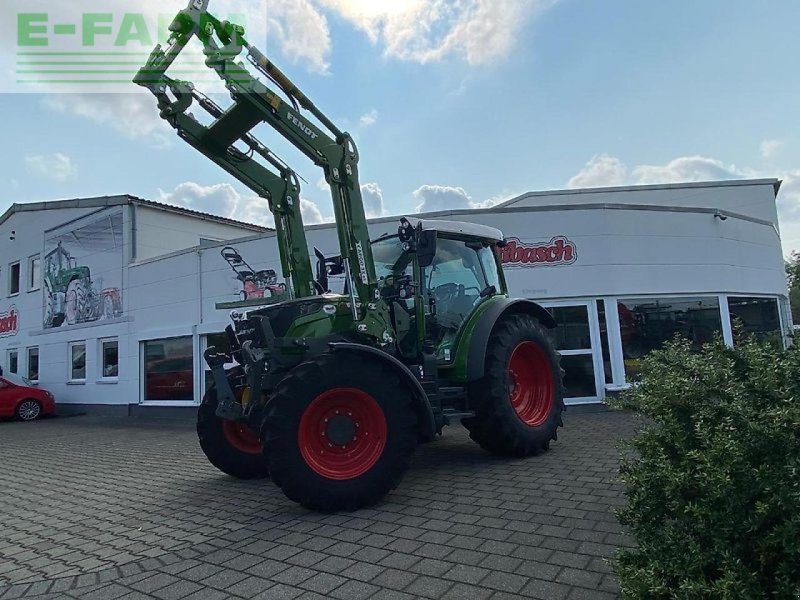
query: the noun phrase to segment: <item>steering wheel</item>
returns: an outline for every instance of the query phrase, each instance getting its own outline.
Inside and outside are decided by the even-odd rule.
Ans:
[[[458,284],[452,283],[446,283],[434,288],[433,293],[439,301],[448,301],[458,296],[460,288]]]

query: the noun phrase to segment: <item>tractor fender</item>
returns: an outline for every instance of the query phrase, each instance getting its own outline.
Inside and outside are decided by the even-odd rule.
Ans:
[[[467,378],[470,382],[479,380],[484,376],[485,364],[485,358],[491,334],[498,322],[507,315],[514,314],[528,314],[534,317],[548,329],[554,329],[557,325],[555,320],[549,311],[534,301],[523,299],[507,299],[501,302],[495,302],[482,316],[472,335],[467,361]]]
[[[414,392],[419,420],[421,437],[422,441],[431,441],[435,438],[437,429],[433,410],[426,394],[420,382],[408,367],[395,357],[379,349],[360,344],[340,342],[335,342],[328,344],[332,352],[350,352],[366,354],[386,362],[410,388]]]

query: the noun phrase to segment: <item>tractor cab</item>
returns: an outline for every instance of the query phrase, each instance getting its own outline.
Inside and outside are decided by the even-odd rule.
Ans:
[[[480,305],[497,296],[505,296],[507,292],[496,248],[505,242],[500,230],[476,224],[441,221],[403,220],[414,228],[415,244],[409,239],[404,240],[403,227],[398,235],[385,236],[373,242],[372,249],[382,297],[389,302],[399,350],[405,356],[414,356],[424,349],[433,351],[440,362],[448,363],[453,360],[455,347],[464,327]]]

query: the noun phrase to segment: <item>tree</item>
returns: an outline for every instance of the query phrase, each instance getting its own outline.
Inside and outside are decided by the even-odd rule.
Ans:
[[[696,352],[687,340],[677,340],[648,355],[641,364],[642,380],[628,393],[611,401],[616,407],[635,410],[641,417],[642,430],[625,451],[620,473],[626,487],[627,504],[619,518],[637,543],[635,547],[621,550],[614,563],[624,600],[787,600],[800,598],[800,407],[800,344],[783,351],[750,337],[728,349],[720,338]]]
[[[791,308],[793,323],[800,324],[800,253],[795,251],[786,263],[786,269],[789,287],[789,297]]]

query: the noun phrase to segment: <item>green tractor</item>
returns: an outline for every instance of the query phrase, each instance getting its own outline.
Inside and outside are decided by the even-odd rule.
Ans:
[[[173,21],[167,48],[157,47],[134,80],[155,94],[161,114],[184,140],[270,202],[288,298],[256,299],[217,306],[231,311],[232,323],[227,329],[230,349],[209,348],[205,355],[214,383],[199,409],[197,429],[201,446],[212,465],[241,480],[270,477],[289,498],[309,508],[324,511],[354,510],[377,502],[398,485],[410,466],[417,444],[433,440],[447,425],[461,420],[479,446],[498,455],[525,457],[547,451],[562,424],[563,388],[559,357],[547,332],[556,325],[551,315],[534,301],[510,299],[498,254],[505,242],[500,230],[469,223],[399,219],[397,232],[370,241],[358,177],[359,154],[350,135],[339,130],[266,56],[245,41],[243,28],[208,14],[208,0],[193,0]],[[341,256],[326,257],[317,251],[317,266],[313,270],[300,212],[300,189],[296,174],[250,133],[262,123],[272,127],[323,170],[331,189]],[[170,78],[165,72],[193,37],[202,43],[206,64],[218,74],[231,94],[232,104],[224,110],[188,82]],[[212,123],[205,126],[188,111],[194,104],[209,113]],[[329,277],[344,276],[344,293],[330,293]],[[281,95],[252,75],[251,67],[265,76]]]
[[[44,324],[46,328],[59,327],[64,323],[71,325],[84,321],[90,316],[90,307],[89,296],[92,289],[90,270],[87,266],[79,266],[69,252],[62,247],[62,243],[58,242],[58,246],[45,256],[44,288],[45,292],[45,313]]]

